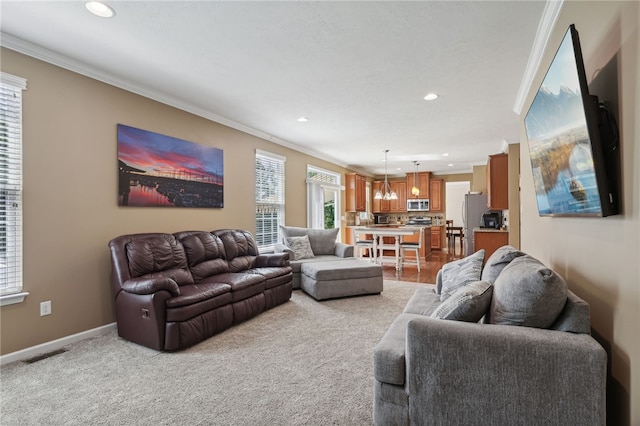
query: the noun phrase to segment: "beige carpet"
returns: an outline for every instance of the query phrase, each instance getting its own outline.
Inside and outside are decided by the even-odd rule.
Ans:
[[[290,301],[184,351],[173,353],[160,353],[120,339],[116,332],[70,345],[65,352],[32,364],[18,362],[4,366],[0,371],[0,425],[80,424],[87,425],[160,425],[365,425],[372,424],[373,377],[372,350],[395,317],[401,313],[407,301],[420,284],[385,281],[383,294],[317,302],[297,289]]]

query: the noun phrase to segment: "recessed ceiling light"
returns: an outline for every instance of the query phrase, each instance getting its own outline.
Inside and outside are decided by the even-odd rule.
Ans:
[[[453,163],[449,163],[448,166],[448,167],[452,167],[455,165]]]
[[[423,98],[428,101],[429,101],[437,99],[440,96],[437,94],[433,93],[429,93]]]
[[[309,121],[308,118],[302,116],[298,118],[297,117],[297,121],[301,123],[304,123]]]
[[[107,18],[114,17],[115,13],[114,9],[104,3],[97,1],[90,1],[85,4],[86,8],[92,13],[97,16]]]
[[[448,157],[449,155],[449,153],[443,153],[442,156],[444,157]]]

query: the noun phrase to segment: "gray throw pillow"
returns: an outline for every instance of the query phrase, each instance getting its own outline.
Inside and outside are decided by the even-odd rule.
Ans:
[[[288,247],[293,251],[295,257],[296,258],[292,260],[300,260],[314,257],[314,253],[311,248],[308,237],[307,235],[299,237],[287,237],[286,239]]]
[[[336,239],[340,228],[323,230],[325,229],[317,229],[283,226],[281,224],[280,228],[284,238],[291,237],[308,236],[311,248],[316,256],[323,255],[331,255],[335,254]]]
[[[443,265],[441,275],[442,281],[441,296],[439,300],[444,301],[452,295],[457,289],[466,285],[472,282],[479,281],[481,277],[482,265],[484,259],[485,251],[486,250],[482,249],[471,255],[459,260],[447,263]]]
[[[487,311],[490,305],[493,288],[491,283],[484,281],[476,281],[458,289],[448,299],[441,303],[431,315],[434,318],[471,322],[478,322],[484,315]]]
[[[488,322],[494,324],[515,325],[542,328],[550,328],[564,308],[567,297],[567,285],[562,277],[536,259],[529,255],[525,255],[512,260],[502,271],[495,281],[492,300],[488,315]]]
[[[481,278],[483,281],[487,281],[493,284],[500,273],[504,268],[508,264],[517,257],[523,256],[526,254],[509,245],[505,245],[497,249],[487,260],[483,268]]]

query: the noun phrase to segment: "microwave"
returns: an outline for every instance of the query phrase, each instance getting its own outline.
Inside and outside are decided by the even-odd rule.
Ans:
[[[407,211],[411,212],[412,211],[429,211],[429,199],[409,199],[411,200],[407,200]]]

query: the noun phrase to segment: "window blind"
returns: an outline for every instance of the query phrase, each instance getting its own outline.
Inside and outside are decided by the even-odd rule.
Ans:
[[[4,73],[0,73],[0,295],[18,293],[22,292],[22,92],[26,87],[26,80]]]
[[[256,179],[256,241],[260,251],[272,251],[274,244],[280,241],[279,225],[284,225],[285,201],[285,157],[263,151],[257,150],[255,171]]]

